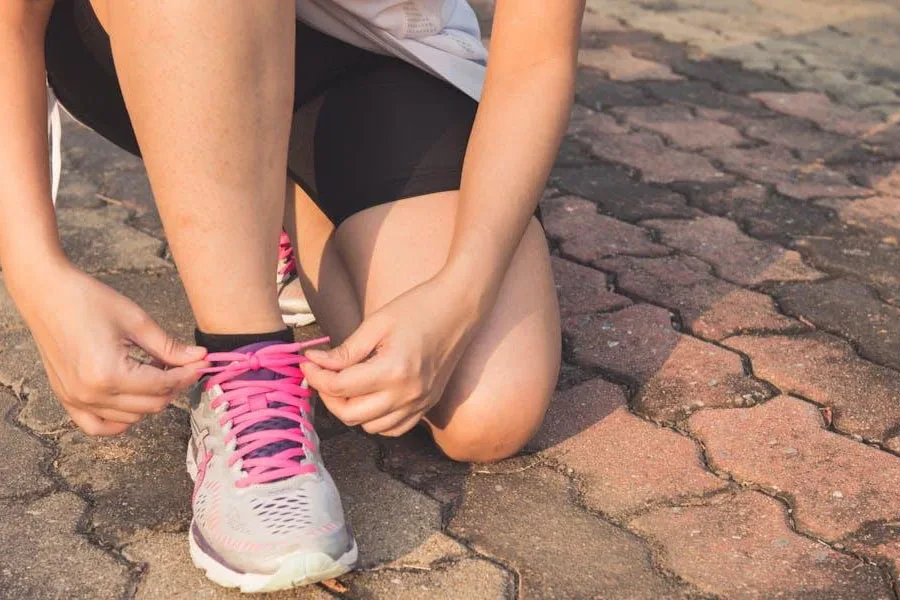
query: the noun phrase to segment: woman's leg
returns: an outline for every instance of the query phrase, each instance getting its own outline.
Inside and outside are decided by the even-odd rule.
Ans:
[[[429,426],[437,444],[449,457],[464,461],[493,461],[515,454],[534,434],[542,421],[556,381],[560,357],[560,333],[558,309],[546,242],[537,220],[531,223],[503,283],[496,304],[462,358],[440,401],[428,415]],[[308,298],[327,333],[341,340],[359,324],[359,314],[370,314],[399,295],[433,276],[443,266],[449,251],[459,192],[448,192],[407,199],[369,208],[350,217],[336,230],[307,196],[297,189],[295,215],[300,228],[298,258]]]
[[[206,333],[269,333],[284,328],[277,303],[274,270],[284,205],[284,179],[293,94],[295,33],[293,0],[263,2],[183,0],[160,0],[153,2],[93,0],[94,8],[110,37],[117,74],[152,183],[154,195],[199,328]]]

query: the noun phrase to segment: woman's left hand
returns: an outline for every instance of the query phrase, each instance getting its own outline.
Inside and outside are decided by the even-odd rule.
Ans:
[[[339,346],[329,351],[310,350],[305,353],[309,361],[301,365],[311,387],[317,390],[328,409],[344,423],[351,426],[361,425],[366,432],[388,436],[399,436],[413,428],[441,398],[445,387],[480,318],[464,299],[467,293],[458,282],[447,281],[439,275],[401,295],[365,319],[354,333]]]

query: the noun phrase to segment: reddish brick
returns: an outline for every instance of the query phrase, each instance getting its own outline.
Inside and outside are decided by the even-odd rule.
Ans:
[[[697,257],[713,265],[718,276],[741,285],[755,285],[768,281],[816,280],[824,275],[805,265],[797,252],[785,249],[773,244],[759,241],[744,235],[733,222],[719,217],[707,217],[693,220],[650,220],[642,224],[660,231],[664,243]]]
[[[591,68],[606,73],[611,80],[629,82],[643,80],[680,80],[684,78],[674,74],[668,66],[651,61],[635,57],[627,48],[619,46],[610,46],[602,49],[592,48],[580,50],[578,60],[580,66]]]
[[[718,340],[743,331],[756,330],[781,331],[792,330],[802,326],[799,322],[778,313],[771,298],[763,294],[744,289],[713,276],[709,265],[693,257],[674,256],[652,259],[619,257],[602,261],[598,267],[617,274],[617,285],[620,289],[677,312],[686,326],[701,337]]]
[[[599,111],[604,107],[622,105],[648,105],[657,104],[658,102],[646,95],[642,88],[635,84],[623,82],[613,82],[608,80],[605,75],[590,69],[579,69],[576,85],[576,98],[578,102]]]
[[[702,468],[697,449],[691,440],[676,433],[645,421],[629,413],[621,388],[597,378],[556,396],[547,420],[530,447],[551,447],[544,453],[556,462],[572,470],[580,480],[585,504],[591,509],[617,517],[659,502],[709,493],[724,488],[726,483]]]
[[[639,227],[599,214],[594,203],[584,199],[570,196],[546,200],[542,204],[544,228],[550,237],[558,241],[563,254],[580,262],[591,264],[605,257],[620,254],[652,256],[664,255],[670,252],[668,248],[652,242],[647,231]]]
[[[725,179],[725,175],[718,171],[705,157],[668,148],[658,136],[648,133],[636,133],[624,135],[602,137],[594,141],[591,148],[596,155],[608,161],[626,165],[641,171],[645,181],[657,183],[668,183],[678,181],[716,181]]]
[[[778,147],[767,146],[759,148],[713,148],[706,151],[708,156],[722,163],[725,169],[756,181],[775,185],[778,191],[784,195],[802,200],[831,197],[860,197],[870,195],[873,191],[852,184],[845,174],[832,170],[821,164],[798,161],[789,151]]]
[[[571,486],[564,476],[548,468],[536,467],[505,474],[473,475],[467,483],[464,498],[447,527],[456,538],[467,541],[473,548],[490,556],[502,557],[504,563],[519,573],[520,596],[530,598],[679,598],[680,590],[653,568],[648,550],[642,540],[571,504]]]
[[[794,518],[799,530],[830,542],[837,542],[860,529],[867,523],[894,520],[900,513],[900,458],[825,430],[819,408],[809,403],[786,396],[781,396],[756,407],[729,411],[711,410],[693,415],[689,421],[690,428],[703,443],[712,466],[730,473],[739,481],[756,484],[790,498]]]
[[[753,98],[761,101],[772,110],[785,114],[810,120],[818,124],[823,129],[846,135],[861,135],[879,125],[879,121],[875,120],[871,114],[860,112],[844,107],[833,104],[828,97],[821,93],[805,92],[787,93],[769,92],[752,93]]]
[[[606,312],[632,304],[630,300],[611,291],[608,287],[605,274],[599,271],[556,257],[552,257],[551,262],[558,295],[561,315],[566,316],[596,312]]]
[[[864,185],[871,188],[880,193],[889,196],[900,197],[900,164],[893,162],[879,162],[875,163],[868,162],[850,166],[849,172]]]
[[[634,400],[635,409],[655,419],[676,420],[696,409],[706,406],[745,406],[765,397],[767,393],[763,385],[744,374],[740,357],[721,348],[678,333],[673,328],[668,310],[648,305],[636,305],[608,315],[576,316],[564,320],[563,325],[571,362],[588,367],[601,368],[632,380],[641,386]]]
[[[613,117],[607,114],[596,112],[583,106],[575,104],[572,109],[567,133],[578,138],[587,139],[603,135],[613,135],[627,133],[628,129],[621,125],[619,125]]]
[[[735,128],[707,119],[695,117],[687,107],[676,105],[665,105],[657,107],[620,107],[613,111],[624,117],[631,125],[658,133],[669,139],[673,144],[687,150],[736,145],[746,141]]]
[[[870,363],[859,358],[847,342],[823,333],[812,333],[799,336],[745,336],[726,339],[725,344],[749,355],[756,375],[772,383],[785,392],[799,395],[831,408],[835,429],[846,433],[856,434],[870,440],[881,441],[897,437],[900,429],[900,373]]]
[[[883,302],[861,283],[847,279],[832,279],[820,283],[791,285],[778,288],[774,293],[783,311],[811,322],[819,328],[839,335],[853,342],[862,357],[900,370],[900,309]]]
[[[692,505],[661,509],[631,521],[630,527],[663,548],[659,560],[665,568],[706,593],[731,599],[766,600],[773,598],[888,599],[892,597],[889,586],[882,578],[877,568],[792,532],[783,508],[778,501],[756,492],[747,491],[735,494],[720,495]]]

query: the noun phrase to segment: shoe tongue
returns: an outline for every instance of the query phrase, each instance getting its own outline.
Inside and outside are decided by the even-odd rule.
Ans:
[[[270,418],[253,425],[247,429],[245,433],[252,433],[267,430],[297,429],[297,423],[289,419],[281,418]],[[296,446],[296,442],[285,440],[270,443],[248,454],[247,458],[259,458],[272,456],[278,453]],[[262,368],[257,370],[248,372],[236,378],[238,380],[251,380],[255,381],[280,379],[285,377],[271,370]],[[234,353],[255,353],[266,347],[286,343],[281,341],[270,341],[251,344],[235,349]],[[281,403],[273,402],[268,404],[271,409],[285,406]],[[294,460],[299,462],[303,459],[297,456]]]

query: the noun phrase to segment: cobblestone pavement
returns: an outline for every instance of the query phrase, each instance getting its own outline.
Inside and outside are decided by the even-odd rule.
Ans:
[[[770,598],[898,600],[900,558],[900,131],[891,116],[900,103],[900,3],[896,0],[588,0],[577,100],[571,126],[543,205],[564,318],[565,360],[558,391],[545,425],[522,456],[493,466],[464,466],[442,459],[420,432],[395,441],[367,437],[322,417],[326,457],[342,491],[361,544],[363,569],[338,581],[275,598]],[[0,584],[2,598],[236,598],[206,582],[190,564],[186,549],[190,486],[182,465],[189,424],[182,406],[174,407],[118,439],[96,442],[73,430],[51,395],[34,346],[0,287],[0,442],[5,462],[0,484]],[[142,303],[164,326],[186,339],[192,318],[165,246],[141,164],[69,122],[59,220],[67,251],[78,264]],[[490,3],[481,2],[485,24],[490,21]]]

